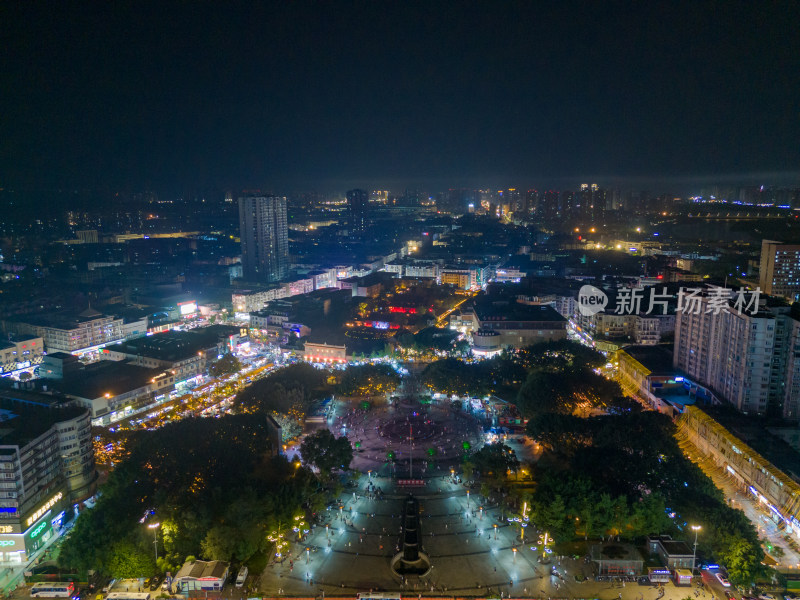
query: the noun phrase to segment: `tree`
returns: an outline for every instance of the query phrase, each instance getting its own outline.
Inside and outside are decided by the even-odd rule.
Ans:
[[[237,394],[234,400],[234,407],[237,412],[251,413],[258,412],[272,413],[274,411],[285,414],[294,413],[296,418],[301,418],[315,402],[329,395],[331,390],[328,386],[326,373],[306,363],[298,363],[279,369],[263,379],[257,381]]]
[[[300,453],[305,463],[310,464],[318,468],[321,474],[327,476],[335,469],[348,469],[353,457],[353,452],[349,440],[344,436],[337,438],[327,429],[323,429],[306,437],[301,444]]]
[[[221,358],[210,365],[208,369],[209,375],[216,378],[236,373],[241,369],[241,364],[237,357],[230,353],[228,353]]]
[[[728,548],[721,553],[721,557],[728,571],[730,581],[735,585],[752,586],[758,576],[764,572],[761,562],[765,557],[761,546],[739,536],[732,536],[729,541]]]
[[[520,462],[517,458],[514,451],[504,444],[490,444],[482,447],[479,451],[472,455],[472,461],[475,466],[475,469],[483,475],[492,475],[497,479],[504,479],[508,471],[515,471],[520,467]]]
[[[114,543],[111,548],[106,569],[111,576],[118,578],[137,578],[148,577],[154,573],[155,566],[153,553],[145,550],[137,544],[128,539],[124,539]]]
[[[380,394],[393,391],[400,384],[400,375],[391,366],[383,364],[366,364],[355,366],[349,366],[344,373],[337,388],[339,393],[345,396],[363,396]]]
[[[283,456],[271,456],[266,419],[261,415],[233,415],[215,419],[189,419],[170,424],[156,430],[134,434],[129,438],[130,454],[110,475],[93,509],[82,511],[69,537],[63,541],[58,560],[62,567],[74,569],[96,569],[105,575],[139,576],[152,574],[153,564],[145,570],[135,549],[139,548],[148,561],[152,560],[152,534],[141,523],[144,510],[151,510],[160,522],[159,561],[165,568],[180,564],[187,554],[220,555],[243,561],[263,541],[264,533],[273,522],[290,518],[300,507],[318,494],[318,482],[309,469],[293,467]],[[221,547],[220,539],[232,531],[237,544],[229,548]]]
[[[543,342],[526,347],[518,352],[516,360],[529,369],[545,368],[551,370],[568,370],[575,371],[587,368],[591,369],[599,367],[606,363],[605,357],[599,352],[580,343],[565,339],[563,340]]]

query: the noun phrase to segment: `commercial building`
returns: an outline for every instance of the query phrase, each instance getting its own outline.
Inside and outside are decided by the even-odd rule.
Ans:
[[[23,335],[32,335],[43,339],[47,352],[61,351],[80,355],[95,352],[106,345],[124,340],[123,327],[123,319],[102,314],[90,308],[78,314],[66,313],[27,315],[3,321],[3,331]]]
[[[6,376],[41,364],[43,359],[44,345],[42,337],[22,335],[8,341],[0,341],[0,376]]]
[[[208,360],[214,361],[218,355],[228,350],[217,339],[191,332],[180,332],[171,331],[136,339],[120,344],[111,345],[102,350],[103,358],[112,361],[126,361],[130,364],[167,371],[176,377],[176,381],[184,380],[205,372]]]
[[[648,536],[647,543],[650,554],[658,556],[662,563],[673,571],[681,569],[694,569],[693,561],[694,557],[692,550],[685,542],[678,540],[673,540],[669,535]]]
[[[0,472],[3,482],[0,486],[0,563],[6,565],[25,564],[30,556],[58,533],[65,520],[65,513],[73,504],[94,494],[97,480],[92,442],[89,412],[84,408],[64,404],[52,396],[14,389],[0,390],[0,412],[4,425],[0,432]]]
[[[287,209],[287,201],[286,197],[252,195],[239,198],[240,235],[242,252],[242,265],[244,278],[248,281],[269,283],[279,281],[287,276],[289,267]]]
[[[785,244],[777,241],[763,240],[760,259],[759,286],[762,292],[766,294],[782,297],[792,302],[800,300],[800,244]]]
[[[560,340],[566,338],[566,319],[549,305],[535,306],[524,305],[518,302],[476,302],[474,308],[476,324],[473,339],[477,348],[482,349],[493,346],[521,348],[540,342]]]
[[[320,363],[347,363],[347,350],[345,345],[330,345],[326,343],[321,343],[305,342],[303,356],[307,362]]]
[[[220,592],[223,587],[228,576],[229,564],[221,561],[205,561],[197,560],[184,563],[173,579],[173,590],[177,593],[181,593],[190,596],[192,592],[200,591],[205,592]]]
[[[764,513],[796,541],[800,542],[800,460],[796,450],[788,450],[785,444],[760,427],[754,426],[745,418],[736,423],[723,424],[708,412],[691,405],[678,419],[677,439],[684,452],[695,462],[720,486],[724,483],[732,484],[762,508]]]
[[[698,384],[672,365],[672,349],[662,345],[630,345],[617,350],[614,356],[617,365],[616,378],[625,394],[637,399],[651,408],[670,416],[674,416],[683,412],[686,406],[698,403],[707,403],[720,404],[720,400],[706,387]]]
[[[69,378],[49,384],[66,396],[90,411],[93,425],[101,426],[110,424],[135,415],[167,401],[177,379],[175,375],[163,369],[139,366],[121,361],[99,361],[86,366],[75,372]]]
[[[576,318],[581,325],[594,339],[618,340],[624,340],[638,344],[657,344],[664,338],[672,334],[675,328],[675,316],[670,314],[663,315],[659,314],[646,315],[642,314],[619,314],[607,312],[602,312],[592,315],[577,315]]]
[[[388,281],[387,273],[382,273],[376,272],[362,277],[352,277],[338,281],[337,285],[339,289],[346,289],[352,291],[352,296],[376,298],[380,295],[384,288],[384,284]]]

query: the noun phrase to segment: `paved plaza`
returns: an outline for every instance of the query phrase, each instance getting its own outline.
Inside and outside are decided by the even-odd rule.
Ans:
[[[596,583],[592,566],[583,559],[553,557],[550,564],[541,564],[537,528],[505,520],[500,508],[450,474],[463,455],[465,441],[474,449],[480,447],[482,426],[476,418],[444,406],[395,401],[392,405],[366,410],[343,407],[330,425],[336,435],[346,433],[351,440],[361,442],[352,467],[362,473],[355,488],[348,488],[301,540],[296,533],[289,533],[290,551],[280,562],[272,561],[260,576],[259,589],[263,596],[350,596],[365,592],[400,592],[405,595],[445,596],[621,599],[632,600],[683,599],[694,591],[667,585],[663,592],[649,585]],[[426,576],[402,578],[391,571],[389,562],[400,550],[402,500],[411,492],[420,502],[422,549],[430,558],[433,568]],[[424,484],[407,488],[397,482],[410,474]],[[393,469],[386,453],[393,452],[399,465]]]

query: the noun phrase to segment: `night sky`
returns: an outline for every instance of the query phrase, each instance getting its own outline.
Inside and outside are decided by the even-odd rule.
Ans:
[[[356,186],[548,185],[567,181],[633,178],[663,181],[746,176],[789,180],[800,170],[800,3],[552,2],[285,2],[249,4],[182,2],[31,3],[20,0],[0,3],[0,187],[105,186],[176,191],[192,185],[226,188],[339,189]]]

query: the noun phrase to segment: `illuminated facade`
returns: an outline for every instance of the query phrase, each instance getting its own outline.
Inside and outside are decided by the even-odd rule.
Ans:
[[[775,241],[763,240],[760,260],[759,285],[763,293],[782,297],[792,302],[800,301],[800,245],[794,244],[785,244]]]
[[[0,563],[8,565],[24,563],[30,555],[58,534],[64,520],[66,510],[74,503],[93,495],[96,487],[96,473],[89,411],[75,407],[53,408],[43,405],[35,405],[37,398],[23,397],[15,390],[8,390],[0,402],[8,427],[0,437],[0,475],[4,482],[0,488]]]
[[[287,201],[286,197],[264,196],[248,196],[239,198],[239,212],[243,275],[247,281],[271,283],[279,281],[287,276],[289,268],[287,209]]]
[[[345,345],[329,345],[325,343],[317,343],[305,342],[303,357],[307,362],[320,363],[343,363],[347,362],[347,353]]]

